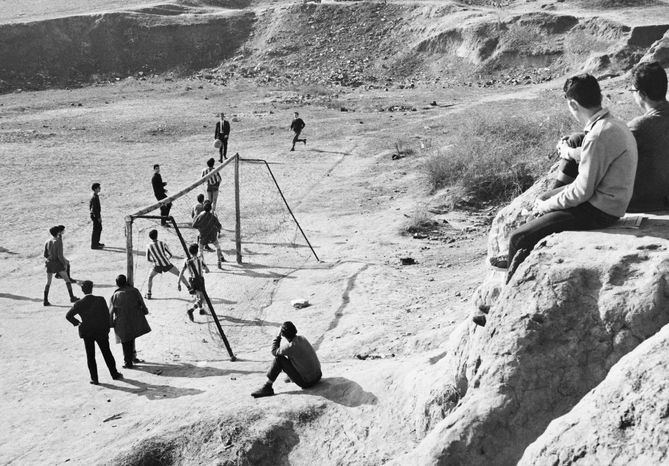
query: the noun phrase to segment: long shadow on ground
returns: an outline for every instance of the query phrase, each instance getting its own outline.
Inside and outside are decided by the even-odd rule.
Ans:
[[[260,373],[264,371],[256,371],[233,369],[222,369],[206,366],[199,366],[186,363],[180,364],[158,363],[143,363],[134,367],[134,370],[145,372],[168,377],[202,378],[207,377],[226,376],[232,374],[251,374]]]
[[[373,393],[365,391],[359,384],[349,379],[342,377],[332,377],[328,378],[324,378],[315,386],[309,389],[278,393],[283,394],[313,395],[320,396],[338,404],[349,407],[357,407],[363,405],[373,405],[377,403],[378,399]]]
[[[139,396],[144,396],[149,400],[159,400],[177,398],[184,396],[188,396],[197,395],[204,392],[198,389],[173,387],[169,385],[156,385],[125,378],[118,382],[133,386],[131,387],[120,385],[114,385],[107,383],[101,383],[100,386],[110,389],[135,394]]]

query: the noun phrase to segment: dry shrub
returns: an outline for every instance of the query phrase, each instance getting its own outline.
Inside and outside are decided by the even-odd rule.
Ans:
[[[451,186],[457,186],[470,203],[504,202],[516,196],[531,186],[538,177],[549,168],[557,139],[568,132],[573,125],[562,107],[558,109],[550,109],[542,114],[528,113],[522,116],[509,117],[504,111],[476,112],[463,119],[456,133],[454,142],[446,148],[432,151],[422,165],[432,192]]]

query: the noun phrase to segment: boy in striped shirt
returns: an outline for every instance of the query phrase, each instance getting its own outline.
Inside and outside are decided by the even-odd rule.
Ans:
[[[152,297],[152,289],[153,279],[156,275],[168,272],[173,274],[179,277],[179,273],[177,269],[170,261],[173,256],[166,243],[158,240],[158,231],[154,229],[149,232],[149,237],[152,241],[147,245],[146,256],[148,261],[153,264],[153,267],[150,271],[148,279],[148,289],[145,298],[150,300]],[[188,288],[188,284],[184,278],[180,276],[180,279]]]
[[[207,314],[203,307],[205,286],[203,273],[204,269],[204,262],[199,252],[199,248],[197,244],[191,244],[188,249],[191,257],[184,260],[183,266],[179,275],[178,290],[181,291],[181,281],[187,268],[190,274],[190,282],[189,291],[193,296],[193,306],[187,309],[187,313],[189,320],[194,321],[193,311],[199,309],[200,316]]]
[[[220,173],[217,172],[207,179],[207,192],[208,200],[211,202],[212,208],[215,212],[218,195],[219,185],[220,187],[221,179]],[[207,162],[207,168],[204,169],[202,173],[202,177],[206,176],[214,170],[215,158],[210,158]]]

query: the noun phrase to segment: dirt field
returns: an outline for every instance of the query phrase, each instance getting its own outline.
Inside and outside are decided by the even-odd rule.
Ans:
[[[389,399],[387,374],[407,366],[416,353],[434,348],[465,315],[466,302],[481,273],[485,228],[478,227],[455,243],[412,239],[399,233],[425,199],[414,156],[391,161],[395,141],[416,144],[442,133],[465,106],[461,94],[442,92],[438,101],[456,104],[447,108],[425,106],[434,96],[416,92],[342,97],[352,110],[403,103],[421,109],[415,112],[340,111],[317,105],[301,105],[309,144],[289,153],[292,92],[212,87],[186,89],[190,82],[127,82],[80,90],[14,94],[0,97],[3,112],[0,153],[4,180],[0,188],[3,269],[0,279],[0,302],[5,312],[0,326],[2,361],[2,408],[6,419],[0,458],[11,464],[104,462],[144,437],[200,421],[205,413],[313,405],[329,399],[326,409],[335,409],[344,420],[335,431],[341,432],[349,418],[362,429],[376,418],[391,418],[396,408]],[[41,307],[45,278],[41,250],[51,224],[66,224],[65,254],[71,261],[75,278],[95,281],[95,294],[110,297],[116,275],[125,271],[123,217],[153,201],[150,185],[152,163],[159,163],[172,191],[198,177],[203,163],[212,154],[211,143],[215,111],[224,107],[233,121],[230,148],[246,157],[269,159],[280,184],[323,262],[295,260],[300,269],[254,256],[254,245],[247,245],[244,265],[231,264],[207,276],[208,289],[239,361],[230,363],[208,318],[198,316],[196,325],[186,320],[187,293],[175,291],[175,280],[158,276],[150,304],[152,333],[138,340],[140,355],[148,364],[125,372],[125,381],[113,382],[100,366],[101,387],[89,386],[82,341],[63,315],[69,307],[65,286],[55,279],[50,296],[53,307]],[[318,347],[326,377],[322,389],[298,397],[294,386],[277,383],[277,398],[255,401],[248,394],[262,382],[270,358],[269,345],[281,322],[289,318]],[[90,250],[87,204],[92,181],[101,181],[105,251]],[[412,445],[410,433],[402,441],[384,448],[365,440],[351,445],[334,458],[369,456],[371,463]],[[476,219],[465,213],[448,216],[454,233],[476,224]],[[360,414],[361,393],[374,394],[369,417]],[[290,307],[291,299],[307,297],[313,306],[299,311]],[[147,267],[139,256],[137,286],[142,286]],[[399,258],[412,256],[418,265],[401,266]],[[122,364],[120,346],[113,346],[118,364]],[[297,446],[292,455],[305,454]]]

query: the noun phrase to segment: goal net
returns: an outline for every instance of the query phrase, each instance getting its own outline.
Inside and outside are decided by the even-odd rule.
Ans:
[[[271,304],[276,282],[318,258],[285,198],[269,164],[263,160],[242,158],[236,154],[217,167],[209,176],[200,179],[167,198],[126,216],[127,272],[128,280],[143,293],[147,288],[147,277],[151,266],[145,256],[149,230],[156,229],[159,233],[159,239],[167,243],[174,255],[174,265],[179,267],[188,253],[183,249],[179,234],[183,237],[186,246],[197,242],[198,231],[192,227],[192,210],[196,203],[198,194],[204,194],[207,200],[207,179],[217,173],[222,177],[215,212],[222,226],[219,242],[226,261],[220,271],[216,267],[216,252],[204,252],[204,259],[212,273],[205,274],[207,292],[211,295],[213,305],[235,350],[245,351],[244,342],[256,340],[246,335],[265,325],[263,317],[264,309]],[[169,203],[173,204],[169,213],[177,225],[177,229],[161,225],[160,206]],[[214,320],[208,315],[208,330],[213,341],[222,346]],[[277,330],[265,329],[269,335]]]

